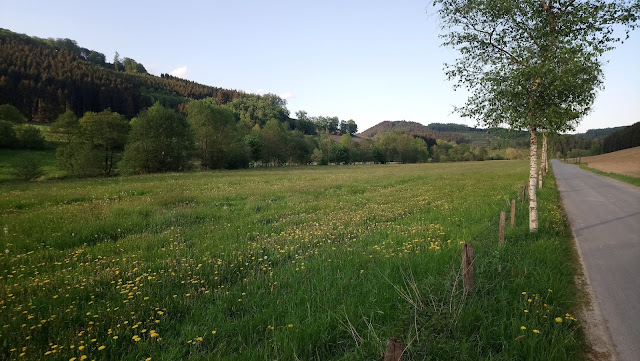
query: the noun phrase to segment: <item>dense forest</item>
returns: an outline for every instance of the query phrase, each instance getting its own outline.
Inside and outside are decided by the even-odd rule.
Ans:
[[[640,122],[637,122],[632,125],[627,127],[623,127],[612,133],[605,138],[602,143],[602,148],[604,153],[607,153],[629,148],[634,147],[640,146]]]
[[[15,106],[30,120],[40,122],[50,122],[69,109],[79,117],[87,111],[101,111],[108,108],[130,119],[157,101],[165,106],[176,108],[188,98],[194,99],[213,98],[220,104],[225,104],[245,94],[241,92],[208,86],[164,74],[159,77],[148,74],[143,65],[130,58],[120,59],[119,55],[114,56],[114,63],[108,63],[104,54],[78,46],[75,41],[68,39],[42,39],[15,33],[5,29],[0,29],[0,104],[10,104]]]

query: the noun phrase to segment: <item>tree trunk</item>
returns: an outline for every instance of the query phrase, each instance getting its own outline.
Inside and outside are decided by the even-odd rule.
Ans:
[[[541,165],[542,169],[542,173],[543,177],[547,173],[548,169],[548,157],[547,153],[548,149],[547,142],[547,133],[548,132],[544,131],[542,133],[543,137],[542,152],[542,163]]]
[[[536,195],[537,177],[537,136],[535,128],[531,127],[529,128],[530,136],[530,164],[529,187],[529,215],[530,233],[538,230],[538,222],[537,199]]]

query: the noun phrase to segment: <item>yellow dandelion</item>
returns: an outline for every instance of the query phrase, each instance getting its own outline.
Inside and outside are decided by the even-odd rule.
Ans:
[[[520,293],[523,295],[524,295],[528,294],[525,292]]]
[[[89,357],[85,355],[83,355],[80,357],[80,361],[83,361],[87,359]]]
[[[215,335],[216,333],[216,332],[214,329],[211,333]]]
[[[113,339],[116,340],[118,339],[118,336],[113,336]]]
[[[555,320],[557,323],[562,323],[563,321],[561,317],[556,317]]]
[[[98,350],[103,350],[107,347],[103,345],[99,347],[98,346]]]
[[[288,324],[288,327],[291,328],[293,327],[293,324]]]
[[[522,329],[520,330],[526,330],[526,327],[524,326],[519,327]]]
[[[539,330],[535,329],[534,328],[533,333],[539,334],[541,332]]]

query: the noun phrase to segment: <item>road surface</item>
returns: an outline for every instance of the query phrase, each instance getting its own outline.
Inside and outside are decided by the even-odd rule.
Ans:
[[[640,361],[640,188],[606,177],[584,171],[575,166],[552,160],[553,169],[566,212],[581,252],[586,272],[601,312],[604,318],[620,361]]]

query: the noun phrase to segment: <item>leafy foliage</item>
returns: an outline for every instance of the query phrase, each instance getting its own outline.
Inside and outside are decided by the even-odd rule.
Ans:
[[[157,103],[143,111],[131,121],[131,129],[127,143],[125,147],[123,160],[126,168],[132,173],[149,173],[186,170],[190,168],[190,161],[194,147],[194,137],[186,117]]]
[[[443,37],[445,45],[458,49],[461,55],[454,63],[447,66],[447,77],[458,82],[456,87],[465,87],[471,94],[465,105],[457,109],[461,114],[491,126],[507,124],[514,129],[545,129],[557,132],[572,129],[580,118],[589,111],[597,90],[602,84],[600,56],[618,40],[614,32],[616,24],[635,26],[639,9],[628,1],[610,2],[602,0],[586,1],[555,1],[525,2],[505,0],[497,1],[435,0],[434,4],[439,6],[438,13],[447,32]]]

